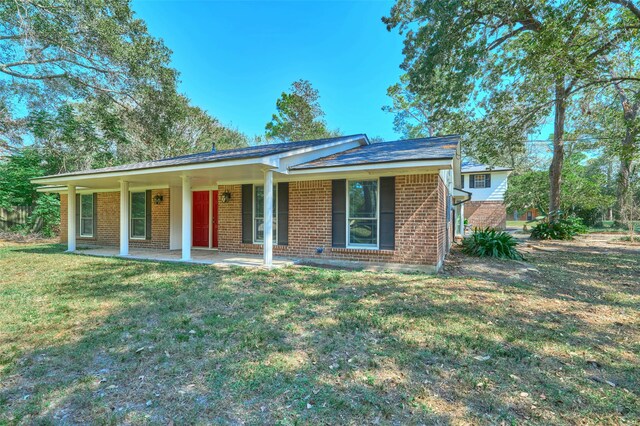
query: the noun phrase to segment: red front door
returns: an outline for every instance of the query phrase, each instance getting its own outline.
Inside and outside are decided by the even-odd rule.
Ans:
[[[214,190],[212,193],[212,210],[213,208],[212,217],[212,247],[217,248],[218,246],[218,190]]]
[[[193,232],[192,239],[192,245],[195,247],[209,247],[209,191],[193,191],[193,209],[192,228]]]

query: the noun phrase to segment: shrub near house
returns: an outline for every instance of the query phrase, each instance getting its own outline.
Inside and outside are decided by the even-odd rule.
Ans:
[[[490,257],[504,259],[523,260],[523,256],[516,248],[518,242],[512,235],[507,232],[489,228],[483,229],[476,229],[472,235],[463,240],[463,251],[468,254],[481,257]]]

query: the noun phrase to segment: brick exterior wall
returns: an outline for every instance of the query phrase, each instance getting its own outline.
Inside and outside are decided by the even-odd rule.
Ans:
[[[289,183],[289,224],[288,245],[274,245],[274,255],[307,258],[429,265],[439,268],[450,247],[451,241],[447,233],[446,211],[448,191],[438,174],[396,176],[395,181],[395,250],[383,250],[336,248],[331,247],[332,233],[331,208],[332,180],[297,181]],[[220,198],[225,191],[231,193],[231,200],[226,203],[219,202],[219,233],[218,243],[220,252],[262,254],[262,244],[242,244],[241,213],[241,185],[220,185],[218,193]],[[98,218],[96,238],[76,238],[79,245],[92,244],[106,246],[119,246],[119,192],[98,193]],[[152,197],[159,194],[165,198],[160,205],[152,204],[152,240],[130,240],[130,247],[169,249],[169,215],[169,189],[152,190]],[[67,232],[67,196],[61,195],[61,242],[66,242]],[[322,254],[316,251],[322,247]]]
[[[438,198],[437,213],[438,221],[437,219],[438,228],[437,226],[438,248],[438,260],[441,262],[449,251],[450,247],[450,240],[448,237],[447,214],[446,210],[447,206],[448,189],[440,177],[438,180]]]
[[[447,251],[446,204],[446,188],[437,174],[396,176],[395,250],[381,250],[338,248],[331,248],[331,180],[289,182],[289,244],[285,246],[278,245],[274,246],[274,255],[291,256],[307,258],[324,258],[338,260],[348,260],[440,266]],[[262,254],[262,244],[242,244],[241,215],[241,185],[219,186],[219,194],[226,192],[231,193],[231,200],[227,203],[219,202],[219,251],[228,252]],[[323,253],[317,253],[317,248],[323,248]]]
[[[465,203],[464,212],[465,219],[467,219],[472,228],[482,228],[489,227],[501,229],[506,229],[506,208],[503,202],[495,201],[486,201],[478,202],[470,201]]]
[[[120,220],[120,192],[99,192],[97,196],[97,217],[96,232],[92,238],[77,237],[77,244],[82,245],[115,246],[119,246],[120,238],[119,224]],[[129,239],[129,245],[133,248],[169,249],[169,219],[170,193],[169,189],[158,189],[150,191],[152,199],[157,195],[163,195],[163,201],[159,204],[151,203],[152,221],[151,239],[146,240]],[[61,213],[60,240],[63,244],[67,242],[67,214],[68,208],[67,195],[61,193],[60,204]]]

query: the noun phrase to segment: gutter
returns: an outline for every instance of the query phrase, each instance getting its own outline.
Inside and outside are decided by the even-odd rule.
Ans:
[[[462,190],[464,189],[454,187],[454,191],[457,191],[465,193],[468,197],[469,198],[463,199],[464,200],[458,202],[454,202],[453,205],[456,206],[467,202],[471,200],[472,197],[472,193],[468,191]]]

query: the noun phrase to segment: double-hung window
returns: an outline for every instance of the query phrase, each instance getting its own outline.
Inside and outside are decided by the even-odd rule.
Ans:
[[[80,194],[80,237],[93,237],[94,233],[94,215],[93,194]]]
[[[132,239],[146,239],[146,192],[131,192],[130,206],[131,228],[130,235]]]
[[[264,185],[254,185],[254,234],[254,243],[264,243]],[[273,189],[273,223],[272,227],[273,233],[273,243],[277,244],[277,184]]]
[[[377,248],[378,244],[379,201],[378,192],[378,180],[354,180],[347,183],[347,208],[348,212],[347,225],[348,246],[359,247]]]
[[[474,183],[474,187],[477,188],[486,188],[488,187],[487,176],[489,175],[483,174],[475,174],[477,175],[473,175]]]

